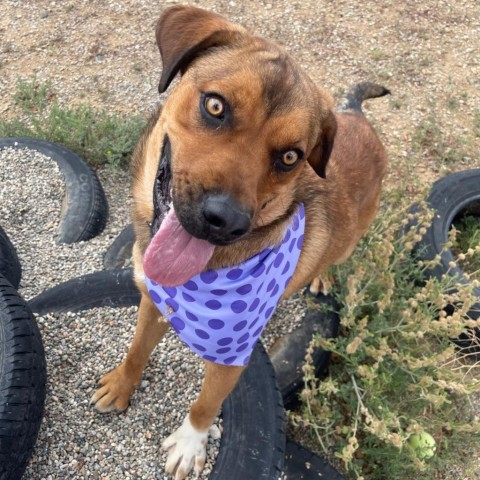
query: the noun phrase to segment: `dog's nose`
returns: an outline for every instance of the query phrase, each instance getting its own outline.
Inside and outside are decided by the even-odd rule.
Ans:
[[[251,223],[251,213],[241,209],[237,203],[229,196],[224,194],[211,194],[204,200],[203,207],[203,215],[211,231],[218,235],[227,238],[237,238],[242,236],[249,230]]]

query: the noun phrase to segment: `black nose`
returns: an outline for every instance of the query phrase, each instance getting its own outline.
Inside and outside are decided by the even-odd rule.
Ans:
[[[203,202],[203,215],[210,230],[215,236],[219,236],[226,240],[232,240],[241,236],[248,232],[251,224],[251,213],[244,211],[230,196],[223,194],[209,194]]]

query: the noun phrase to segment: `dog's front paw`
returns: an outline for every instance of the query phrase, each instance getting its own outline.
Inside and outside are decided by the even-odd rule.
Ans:
[[[130,397],[135,387],[136,382],[126,375],[122,364],[99,380],[100,388],[94,394],[89,402],[101,413],[105,413],[113,411],[122,411],[128,408]]]
[[[173,475],[175,480],[183,480],[193,468],[196,476],[202,471],[205,464],[206,456],[206,447],[208,436],[208,430],[204,431],[199,431],[191,425],[188,414],[182,425],[162,443],[162,448],[168,451],[168,455],[165,468],[166,472]]]

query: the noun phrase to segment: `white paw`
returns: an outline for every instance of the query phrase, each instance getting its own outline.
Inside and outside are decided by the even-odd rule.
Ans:
[[[168,451],[168,455],[165,468],[166,472],[175,476],[174,480],[183,480],[193,468],[196,476],[202,471],[205,464],[206,456],[206,448],[208,436],[208,430],[204,431],[199,431],[191,425],[188,414],[182,425],[162,443],[162,448]]]

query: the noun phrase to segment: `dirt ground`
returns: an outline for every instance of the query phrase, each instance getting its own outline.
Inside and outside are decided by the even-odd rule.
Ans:
[[[403,2],[380,2],[372,0],[325,0],[281,1],[201,0],[187,3],[221,13],[262,36],[271,38],[284,45],[317,84],[329,90],[338,98],[351,85],[359,81],[370,80],[383,84],[392,91],[392,96],[366,103],[366,113],[380,133],[390,157],[390,167],[386,182],[387,188],[397,186],[399,178],[412,178],[412,186],[404,188],[406,196],[412,194],[417,180],[426,185],[448,172],[480,167],[480,2],[473,0],[407,0]],[[0,0],[0,116],[11,119],[16,113],[12,98],[18,78],[27,79],[50,80],[56,96],[62,104],[83,102],[112,111],[148,115],[159,101],[157,86],[161,70],[161,63],[154,36],[155,23],[162,9],[178,2],[171,0],[155,2],[144,0],[56,0]]]
[[[430,182],[446,172],[480,166],[480,3],[474,0],[408,0],[404,2],[377,2],[372,0],[278,1],[199,0],[190,3],[225,15],[260,35],[269,37],[284,45],[316,82],[338,96],[350,85],[366,79],[382,83],[393,91],[390,98],[370,102],[367,106],[368,114],[382,135],[391,159],[388,184],[395,184],[396,177],[408,175]],[[66,104],[83,101],[114,111],[149,114],[159,99],[156,87],[162,69],[154,35],[154,25],[162,9],[177,2],[173,0],[154,2],[143,0],[92,1],[88,0],[47,1],[43,0],[2,0],[2,15],[0,19],[0,114],[9,117],[15,114],[11,97],[19,77],[29,79],[34,75],[40,80],[51,80],[57,97]],[[419,145],[421,153],[415,147],[419,130],[427,121],[433,129]],[[446,150],[444,160],[437,158]]]

